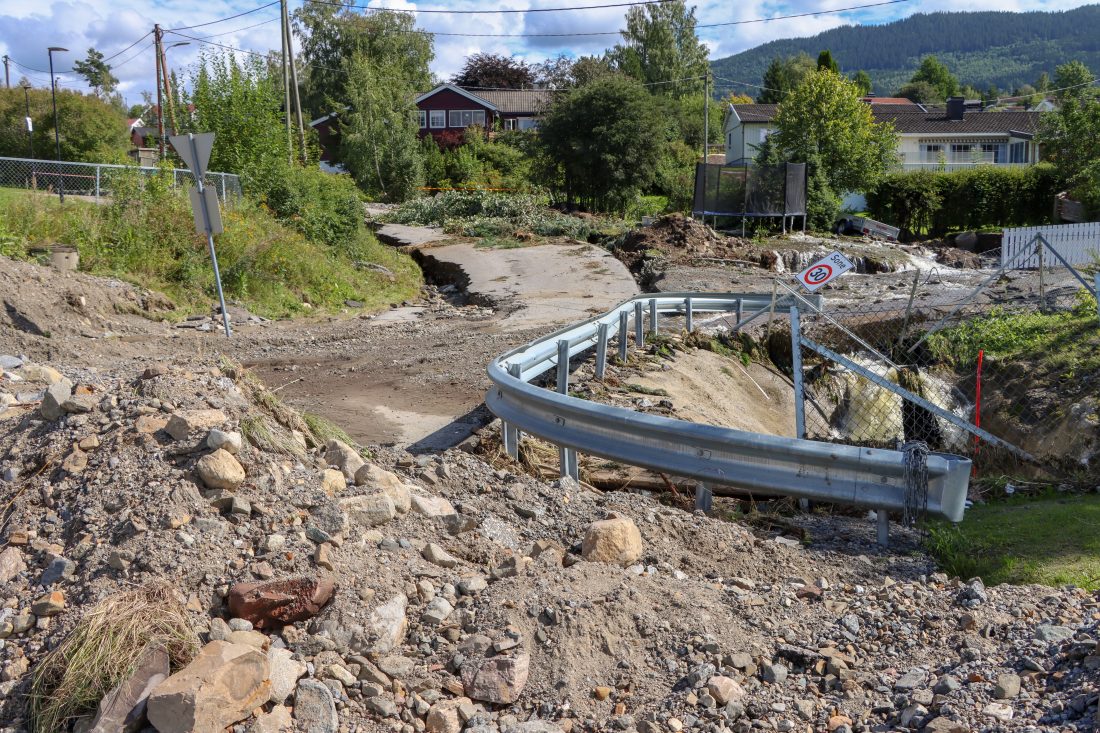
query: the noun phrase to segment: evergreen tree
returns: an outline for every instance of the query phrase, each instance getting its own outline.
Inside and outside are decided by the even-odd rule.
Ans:
[[[832,56],[831,52],[827,49],[820,52],[817,59],[817,69],[825,69],[837,73],[841,72],[839,66]]]
[[[769,103],[773,104],[781,102],[785,96],[799,85],[806,76],[816,70],[815,62],[805,53],[795,56],[773,59],[764,75],[763,84],[765,88],[756,100],[760,103]]]

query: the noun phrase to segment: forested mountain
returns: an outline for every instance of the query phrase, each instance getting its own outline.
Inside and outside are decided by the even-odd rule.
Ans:
[[[846,74],[865,69],[872,78],[875,93],[892,94],[911,77],[923,56],[934,53],[962,82],[983,91],[993,84],[1002,89],[1012,89],[1024,83],[1033,84],[1042,72],[1052,75],[1057,65],[1076,58],[1100,74],[1100,5],[1089,5],[1065,12],[954,12],[918,13],[905,19],[882,25],[839,27],[808,38],[777,40],[711,63],[715,76],[760,85],[768,63],[774,58],[804,52],[815,58],[821,50],[828,49]],[[715,88],[720,92],[732,90],[754,94],[753,90],[718,81]]]

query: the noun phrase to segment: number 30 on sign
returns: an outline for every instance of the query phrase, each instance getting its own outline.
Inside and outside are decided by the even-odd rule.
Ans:
[[[854,268],[854,264],[841,253],[835,251],[822,259],[812,264],[799,274],[798,278],[801,285],[809,291],[814,292],[841,275]]]

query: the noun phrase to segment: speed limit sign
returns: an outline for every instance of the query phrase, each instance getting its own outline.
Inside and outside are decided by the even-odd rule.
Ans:
[[[839,276],[854,268],[854,264],[839,252],[835,251],[824,258],[812,264],[800,273],[798,277],[800,284],[810,292],[814,292]]]

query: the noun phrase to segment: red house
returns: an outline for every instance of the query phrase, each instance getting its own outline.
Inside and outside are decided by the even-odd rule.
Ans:
[[[501,130],[531,130],[537,128],[539,115],[550,105],[553,90],[535,89],[468,90],[450,84],[442,84],[414,100],[419,109],[420,137],[431,133],[435,138],[449,131],[459,132],[472,125],[479,125],[491,130],[496,128],[498,122]]]

